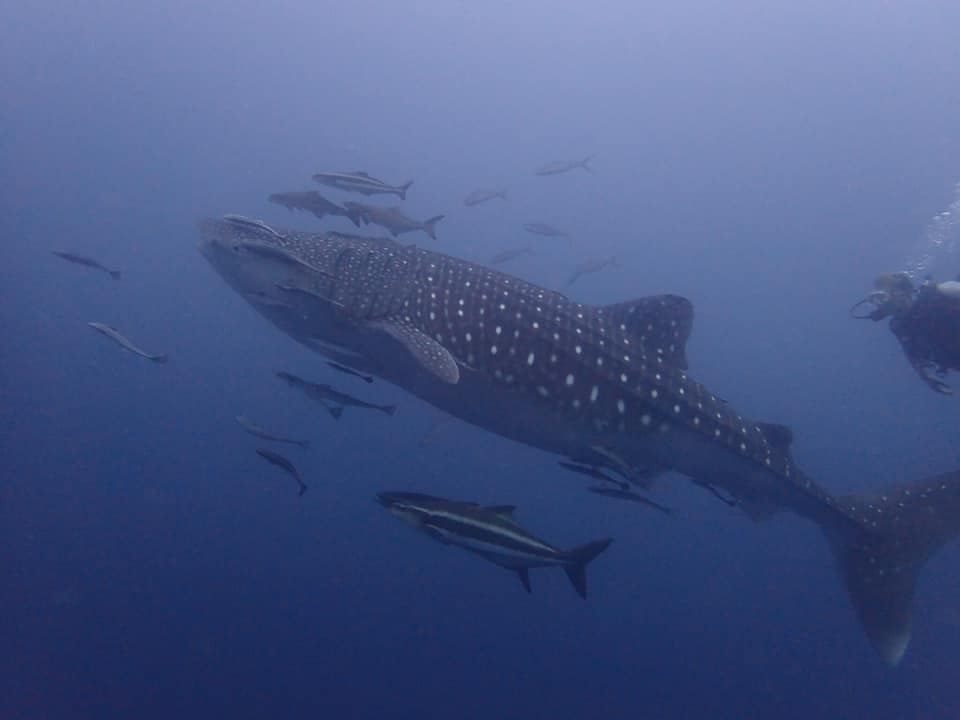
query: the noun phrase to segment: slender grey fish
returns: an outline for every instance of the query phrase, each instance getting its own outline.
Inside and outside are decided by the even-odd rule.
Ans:
[[[469,207],[495,199],[500,198],[507,200],[506,189],[496,190],[492,190],[478,189],[468,194],[464,199],[464,205]]]
[[[298,496],[302,497],[307,490],[307,486],[304,482],[299,472],[290,460],[268,449],[256,449],[256,453],[271,463],[281,468],[291,475],[295,479],[298,484],[299,488]]]
[[[638,493],[627,490],[618,489],[601,486],[587,488],[590,492],[607,497],[629,501],[648,506],[666,514],[671,514],[671,509],[665,506],[661,505]]]
[[[589,167],[588,163],[595,155],[590,155],[580,160],[562,161],[551,162],[542,166],[536,171],[536,175],[543,176],[561,174],[575,169],[580,168],[592,173],[592,169]]]
[[[443,219],[445,215],[437,215],[421,222],[406,216],[397,206],[389,207],[376,206],[352,201],[348,201],[343,204],[346,209],[365,224],[373,223],[386,229],[395,237],[401,234],[421,230],[433,239],[436,239],[436,223]]]
[[[520,248],[510,249],[501,252],[492,257],[488,262],[493,265],[498,265],[506,262],[526,254],[533,254],[533,251],[528,245]]]
[[[110,275],[113,279],[118,280],[121,278],[121,272],[116,270],[112,270],[106,267],[96,260],[92,258],[70,252],[58,251],[53,250],[52,254],[72,263],[100,270]]]
[[[157,363],[166,363],[168,359],[168,354],[151,354],[146,352],[134,344],[116,329],[103,323],[95,322],[88,322],[88,326],[109,338],[126,350],[147,359]]]
[[[371,383],[375,380],[372,376],[361,373],[341,364],[333,361],[327,361],[328,366],[342,373],[356,377],[367,383]]]
[[[333,389],[330,385],[314,383],[287,372],[281,371],[276,373],[278,377],[285,381],[289,386],[299,389],[310,398],[323,403],[333,403],[340,407],[341,413],[344,406],[349,406],[376,410],[392,416],[396,411],[397,405],[378,405],[368,403]]]
[[[249,433],[255,436],[266,440],[280,443],[297,445],[305,449],[310,447],[309,441],[292,439],[277,435],[259,426],[250,420],[244,415],[238,415],[235,419],[240,426]]]
[[[407,190],[413,184],[412,180],[397,186],[392,186],[374,177],[363,171],[345,172],[331,171],[333,172],[321,172],[313,175],[313,180],[319,183],[345,191],[359,193],[368,196],[378,194],[394,194],[405,200]]]
[[[630,486],[627,482],[615,479],[604,473],[595,467],[562,461],[557,461],[560,466],[571,471],[579,473],[600,481],[612,484],[624,491],[629,490]]]
[[[568,237],[567,233],[552,226],[545,223],[535,222],[537,223],[526,223],[522,226],[527,232],[544,236],[553,237]]]
[[[393,514],[434,539],[472,552],[497,565],[516,572],[525,590],[531,592],[529,568],[562,566],[579,596],[586,598],[586,566],[610,545],[611,539],[598,540],[568,551],[560,550],[533,535],[520,526],[513,515],[515,507],[510,505],[484,506],[471,502],[453,501],[418,493],[402,492],[382,492],[377,495],[377,500]]]
[[[586,274],[597,272],[609,266],[616,264],[616,256],[609,256],[604,258],[589,260],[577,266],[571,273],[567,281],[567,286],[571,285],[575,282],[582,276]]]
[[[270,194],[267,200],[285,207],[289,210],[301,210],[310,212],[320,219],[328,215],[348,217],[355,225],[359,226],[359,219],[345,208],[329,200],[316,191],[307,191],[303,192],[289,192]]]

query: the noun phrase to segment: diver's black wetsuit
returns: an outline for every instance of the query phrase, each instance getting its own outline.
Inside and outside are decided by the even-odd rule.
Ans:
[[[951,370],[960,370],[960,299],[948,296],[938,291],[934,285],[924,285],[918,290],[912,303],[904,309],[891,317],[890,328],[897,338],[913,368],[932,389],[943,394],[952,394],[952,389],[941,379]]]

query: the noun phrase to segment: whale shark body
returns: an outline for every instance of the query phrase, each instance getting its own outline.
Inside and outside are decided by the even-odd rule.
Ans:
[[[693,308],[685,298],[665,294],[606,306],[581,305],[563,295],[475,263],[380,238],[278,230],[235,216],[201,223],[201,251],[227,283],[290,337],[336,362],[385,379],[458,418],[508,438],[578,462],[648,478],[670,469],[730,495],[754,520],[788,510],[815,522],[828,537],[851,600],[872,644],[889,665],[898,663],[910,640],[913,591],[917,572],[930,555],[960,531],[960,471],[893,488],[875,498],[835,497],[804,474],[791,457],[789,428],[747,419],[688,374],[684,346],[692,328]]]

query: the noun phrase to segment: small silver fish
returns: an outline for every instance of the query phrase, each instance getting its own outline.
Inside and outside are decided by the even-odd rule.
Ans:
[[[151,354],[146,352],[134,344],[116,329],[103,323],[95,322],[88,322],[88,326],[109,338],[126,350],[147,359],[157,363],[165,363],[168,359],[168,355],[164,354]]]
[[[307,490],[307,486],[304,482],[299,472],[290,460],[279,454],[267,449],[256,449],[257,454],[264,458],[269,462],[281,468],[291,475],[295,479],[298,484],[299,489],[298,496],[302,497]]]
[[[571,273],[567,281],[567,286],[571,285],[584,275],[597,272],[609,266],[616,264],[616,258],[614,255],[599,259],[589,260],[577,266]]]
[[[113,279],[118,280],[121,278],[121,272],[116,270],[112,270],[106,267],[96,260],[92,258],[70,252],[60,251],[50,251],[55,255],[69,262],[91,268],[100,270],[110,275]]]
[[[510,249],[501,252],[495,255],[489,260],[489,264],[498,265],[506,262],[526,254],[533,254],[533,251],[528,245],[520,248]]]
[[[588,163],[595,155],[589,155],[580,160],[558,161],[548,163],[540,167],[535,174],[539,176],[544,176],[560,174],[579,168],[581,168],[588,172],[592,173],[592,169],[589,167]]]
[[[309,441],[292,439],[277,435],[255,424],[244,415],[238,415],[235,419],[238,424],[245,430],[252,435],[266,440],[280,443],[296,445],[305,449],[310,447]]]
[[[545,223],[536,222],[534,223],[524,223],[523,228],[528,232],[534,234],[551,237],[568,237],[567,233],[552,226]]]
[[[507,200],[506,189],[496,190],[492,190],[478,189],[468,194],[464,199],[464,205],[469,207],[495,199],[500,198]]]

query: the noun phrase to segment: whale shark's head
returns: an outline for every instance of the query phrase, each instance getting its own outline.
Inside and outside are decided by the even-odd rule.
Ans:
[[[260,297],[274,299],[279,305],[284,299],[277,286],[288,280],[297,267],[283,254],[274,231],[259,222],[228,215],[225,219],[205,220],[200,223],[201,240],[200,251],[217,272],[236,290],[247,297]]]

